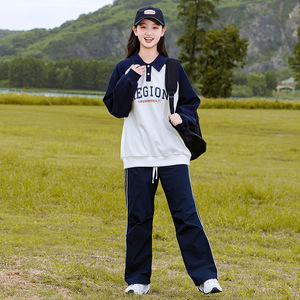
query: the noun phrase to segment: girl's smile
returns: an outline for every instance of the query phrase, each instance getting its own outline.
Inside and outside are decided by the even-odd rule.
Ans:
[[[150,43],[155,39],[153,38],[145,37],[145,38],[146,43]]]

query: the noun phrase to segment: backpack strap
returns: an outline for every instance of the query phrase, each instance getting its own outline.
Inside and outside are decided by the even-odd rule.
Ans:
[[[177,90],[178,73],[179,63],[180,65],[180,60],[173,58],[168,58],[166,62],[166,63],[165,86],[169,100],[170,112],[172,115],[174,112],[174,96]]]

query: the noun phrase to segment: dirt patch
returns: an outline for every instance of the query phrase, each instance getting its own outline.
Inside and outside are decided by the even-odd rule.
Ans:
[[[7,262],[0,264],[0,299],[14,299],[14,300],[18,299],[31,300],[51,298],[46,297],[47,293],[46,289],[50,291],[48,295],[53,294],[57,295],[57,299],[69,299],[70,291],[66,289],[53,285],[49,284],[45,284],[46,278],[42,270],[34,269],[32,268],[27,270],[22,264],[20,259],[14,259],[10,258]],[[45,297],[41,296],[41,289]]]

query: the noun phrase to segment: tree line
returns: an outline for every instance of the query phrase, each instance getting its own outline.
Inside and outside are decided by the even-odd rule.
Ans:
[[[99,61],[69,60],[46,63],[42,60],[31,58],[18,58],[11,61],[0,61],[0,80],[9,80],[10,87],[27,88],[45,88],[68,89],[96,90],[105,91],[107,86],[108,81],[115,63],[103,61]],[[277,85],[277,75],[275,71],[267,71],[265,74],[254,72],[247,74],[240,72],[235,72],[232,79],[232,89],[231,96],[238,97],[267,96],[271,96],[273,91]]]
[[[17,58],[11,61],[4,61],[0,62],[0,80],[9,80],[9,84],[11,87],[24,88],[44,88],[67,89],[95,90],[104,91],[106,90],[106,86],[114,67],[115,63],[108,61],[102,61],[90,60],[88,61],[76,59],[53,61],[46,63],[42,59],[30,58]]]
[[[234,74],[233,79],[233,85],[232,96],[237,97],[248,97],[259,96],[266,97],[272,96],[273,91],[277,88],[277,77],[275,71],[269,70],[263,74],[258,72],[252,72],[248,74],[243,73],[239,72]]]

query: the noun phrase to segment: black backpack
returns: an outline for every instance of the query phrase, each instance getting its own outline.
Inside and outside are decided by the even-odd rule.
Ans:
[[[206,151],[206,146],[207,144],[202,137],[199,121],[199,116],[196,110],[195,115],[196,124],[190,127],[189,130],[182,131],[178,131],[186,146],[191,153],[191,161],[197,158]],[[169,100],[170,112],[172,115],[174,112],[174,96],[176,92],[177,88],[178,76],[178,69],[180,62],[178,59],[168,58],[166,64],[165,85]]]

